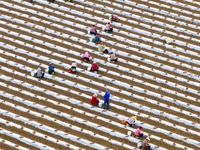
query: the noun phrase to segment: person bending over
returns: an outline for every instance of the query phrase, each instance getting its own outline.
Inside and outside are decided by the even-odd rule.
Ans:
[[[143,132],[140,130],[142,130],[142,126],[141,126],[137,128],[134,134],[134,137],[142,138],[143,136]]]
[[[97,32],[95,25],[92,25],[91,29],[90,30],[90,34],[92,34],[96,36]]]
[[[85,52],[82,57],[84,62],[89,62],[91,56],[90,55],[88,52]]]
[[[51,64],[50,62],[49,67],[48,73],[50,74],[54,74],[55,72],[54,71],[54,67],[52,63]]]
[[[148,136],[146,139],[144,139],[141,145],[140,149],[149,150],[151,150],[151,145],[150,147],[149,142],[150,140]]]
[[[111,33],[112,31],[113,33],[113,29],[110,23],[111,22],[108,22],[105,27],[105,32]]]
[[[74,60],[71,65],[72,73],[76,73],[77,71],[76,72],[77,64]]]
[[[116,57],[116,53],[115,55],[112,51],[110,54],[110,61],[113,61],[115,62],[119,59]]]
[[[36,73],[36,76],[39,78],[43,78],[44,77],[44,73],[40,68],[39,66]]]
[[[111,21],[115,21],[118,22],[119,21],[119,17],[116,15],[111,15]]]
[[[90,70],[91,72],[95,72],[96,70],[96,73],[99,69],[99,67],[95,61],[92,65],[91,69]]]
[[[135,125],[135,121],[134,117],[135,116],[131,117],[125,122],[131,127],[134,125]]]
[[[95,37],[94,39],[94,43],[97,43],[101,41],[100,34],[99,32]]]
[[[95,93],[92,97],[91,101],[90,101],[92,105],[98,106],[99,102],[99,101],[96,94]]]

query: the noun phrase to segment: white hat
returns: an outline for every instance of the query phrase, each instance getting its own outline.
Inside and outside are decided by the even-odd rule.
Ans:
[[[145,138],[149,141],[150,141],[150,138],[149,137]]]
[[[97,97],[97,94],[93,94],[94,97]]]

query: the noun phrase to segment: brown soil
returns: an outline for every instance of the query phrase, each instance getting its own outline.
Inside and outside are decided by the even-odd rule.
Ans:
[[[8,88],[1,88],[2,91],[18,96],[22,98],[68,114],[86,120],[122,133],[127,135],[127,129],[120,128],[116,125],[112,125],[96,118],[100,116],[111,121],[121,122],[114,117],[103,114],[71,103],[46,94],[42,92],[35,91],[22,86],[17,85],[8,81],[0,80],[8,85],[19,88],[20,92],[13,91]],[[104,72],[100,72],[100,77],[107,77],[130,84],[132,86],[137,86],[148,91],[156,92],[164,96],[168,96],[176,100],[180,100],[189,104],[199,106],[199,96],[155,81],[146,79],[120,70],[116,68],[111,67],[101,64],[100,67],[113,71],[121,75],[117,76]],[[0,108],[14,113],[65,132],[79,137],[115,150],[125,150],[125,148],[101,139],[82,133],[76,131],[45,119],[34,116],[28,113],[24,113],[14,108],[1,104]],[[88,104],[90,100],[80,95],[73,94],[70,90],[77,91],[89,95],[93,94],[88,91],[84,91],[76,87],[72,87],[54,80],[46,79],[42,79],[53,84],[52,88],[47,85],[1,70],[1,74],[5,75],[48,90],[79,100]],[[53,48],[50,48],[44,45],[37,44],[32,41],[25,40],[0,31],[1,35],[25,42],[51,51],[53,53],[49,54],[16,43],[16,42],[7,40],[3,38],[0,39],[3,42],[39,55],[51,58],[67,64],[71,64],[70,60],[51,55],[54,53],[58,53],[69,58],[80,59],[80,57],[66,52],[61,52]],[[1,96],[0,98],[4,100],[28,109],[57,119],[78,127],[91,131],[95,133],[134,147],[137,145],[125,139],[119,138],[106,133],[99,130],[54,114],[43,111],[12,100]],[[33,27],[31,30],[41,33],[43,35],[48,35],[63,41],[71,42],[74,45],[69,45],[23,31],[17,28],[12,28],[2,24],[0,27],[25,35],[66,48],[83,54],[83,50],[72,46],[77,45],[97,51],[94,47],[81,43],[77,43],[69,38],[68,39],[44,32]],[[186,115],[133,97],[125,95],[123,92],[117,92],[111,91],[111,96],[116,96],[122,99],[126,99],[139,104],[186,119],[195,123],[200,123],[199,118],[190,117]],[[84,40],[89,41],[88,36],[82,36],[58,28],[52,25],[53,22],[69,28],[73,28],[63,23],[59,23],[43,17],[26,12],[27,15],[51,22],[50,25],[27,18],[6,12],[0,11],[0,13],[45,27],[54,30],[63,34],[67,34]],[[159,103],[163,103],[169,106],[173,106],[182,110],[189,111],[200,116],[199,112],[180,106],[146,94],[142,94],[131,89],[127,89],[104,80],[86,75],[80,72],[77,75],[106,85],[132,93],[132,95],[137,94],[155,100]],[[105,42],[108,47],[126,52],[130,55],[135,55],[143,58],[143,60],[147,59],[182,70],[198,75],[198,71],[190,69],[165,61],[160,60],[137,52],[128,50]],[[31,134],[13,127],[6,126],[0,123],[1,128],[17,133],[23,136],[52,147],[58,150],[63,150],[68,148],[51,142],[42,138],[39,138]],[[111,105],[113,104],[117,105],[152,116],[171,123],[177,125],[199,132],[200,129],[184,124],[162,116],[159,116],[147,111],[138,109],[120,102],[111,101]],[[185,86],[199,91],[199,88],[187,83],[178,81],[177,79],[170,78],[156,74],[137,67],[131,66],[125,63],[116,62],[120,66],[128,68],[159,78]],[[142,118],[138,117],[139,120],[150,125],[167,130],[173,133],[184,136],[191,139],[198,140],[194,135],[184,131],[161,124],[148,118]],[[1,115],[0,117],[49,136],[62,140],[86,150],[93,149],[88,147],[56,135],[46,132],[27,124]],[[143,84],[120,77],[126,75],[139,80],[165,88],[190,96],[195,97],[197,101],[192,101],[163,91],[159,88],[157,90]],[[124,56],[119,56],[119,58],[145,66],[152,69],[157,69],[173,75],[187,79],[189,81],[197,81],[183,75],[150,65],[138,60],[134,60]],[[144,128],[143,131],[156,136],[181,144],[194,149],[199,149],[195,145],[186,143],[182,141],[158,132],[150,130]],[[60,74],[56,74],[57,77],[67,80],[104,92],[105,89],[90,83],[87,83],[75,77],[73,78],[66,75]],[[58,106],[46,101],[42,100],[23,94],[20,90],[24,90],[32,93],[72,107],[71,110]],[[138,12],[134,12],[137,15],[169,24],[197,32],[199,32],[199,29],[194,29],[186,26],[182,26],[154,16],[148,16]],[[76,2],[72,2],[76,4],[83,5],[85,9],[70,6],[68,3],[57,3],[58,5],[68,7],[75,10],[88,13],[98,17],[104,17],[93,11],[89,11],[85,8],[90,8],[92,7]],[[79,21],[74,17],[77,17],[91,21],[94,21],[93,18],[86,18],[73,14],[74,18],[67,18],[54,13],[49,15],[90,27],[88,23]],[[199,60],[199,56],[190,55],[169,49],[164,46],[159,46],[152,43],[146,42],[146,44],[180,55]],[[1,50],[38,62],[43,64],[47,64],[47,62],[27,55],[18,53],[1,47]],[[163,147],[169,150],[182,150],[173,146],[169,145],[161,140],[152,139],[151,142],[159,147]],[[180,39],[177,37],[168,35],[140,26],[136,26],[129,22],[122,22],[124,24],[164,36],[169,36],[174,39]],[[2,54],[1,57],[35,69],[39,66],[30,64],[18,59]],[[1,134],[1,138],[33,150],[38,149]],[[104,38],[115,42],[121,44],[127,45],[127,47],[134,47],[144,51],[149,52],[148,50],[117,40],[113,37],[101,36]],[[112,106],[109,111],[129,117],[133,115],[124,110],[120,110]],[[30,76],[30,72],[9,65],[2,62],[0,65],[21,72]],[[126,39],[136,41],[140,43],[144,43],[143,39],[137,39],[115,32],[114,35],[120,36]],[[10,3],[38,11],[46,14],[46,11],[11,1]],[[173,29],[167,29],[160,26],[145,22],[146,24],[179,34],[190,36],[185,33],[179,33]],[[137,4],[144,4],[150,7],[154,7],[169,11],[168,9],[137,0]],[[155,52],[150,52],[157,56],[161,56],[167,59],[176,60],[168,55],[162,54]],[[84,112],[93,114],[95,117],[90,117],[85,114],[81,114],[75,111],[76,108],[84,111]],[[199,51],[187,47],[174,44],[173,46],[177,46],[187,50],[194,51],[199,54]],[[11,21],[2,19],[8,23],[18,25],[18,27],[30,28],[24,25],[18,24]],[[14,149],[0,142],[1,149],[11,150]],[[11,11],[17,11],[24,14],[25,12],[2,5],[0,6],[8,9]],[[92,57],[107,61],[106,58],[92,53]],[[182,41],[192,44],[198,45],[199,43],[181,38]],[[182,60],[177,61],[196,67],[200,65],[186,62]],[[184,13],[180,13],[170,9],[171,13],[177,13],[189,17],[195,17]],[[160,39],[154,39],[145,35],[139,34],[139,36],[149,38],[160,42],[164,42]],[[96,8],[94,5],[92,8],[107,13],[111,13],[105,9]],[[119,30],[124,30],[131,33],[138,34],[133,31],[127,30],[121,27],[115,27]],[[47,8],[54,9],[49,5],[44,5],[35,2],[33,3]],[[68,89],[64,91],[53,86],[58,85]],[[105,5],[105,2],[100,1],[96,2],[92,0],[87,0],[91,2]],[[87,33],[87,31],[76,27],[72,29]],[[133,12],[122,8],[114,7],[119,10],[133,13]],[[161,14],[142,9],[140,10],[159,15]],[[79,68],[86,70],[86,66],[79,64]],[[66,71],[62,66],[54,66],[58,69]],[[67,12],[55,8],[54,10],[67,14]],[[183,9],[195,13],[199,13],[193,10],[185,8]],[[145,23],[139,20],[131,18],[131,19],[140,23]],[[179,6],[168,5],[172,7],[183,8]],[[183,3],[196,6],[189,2]],[[130,19],[129,17],[123,15],[123,18]],[[96,24],[102,24],[102,22],[96,21]],[[111,2],[122,4],[113,0]],[[108,8],[114,6],[107,4]],[[175,18],[178,22],[183,20]],[[173,19],[175,19],[169,16],[164,16]],[[100,95],[99,99],[104,99]],[[122,5],[131,7],[126,4]],[[186,22],[191,24],[191,22]]]

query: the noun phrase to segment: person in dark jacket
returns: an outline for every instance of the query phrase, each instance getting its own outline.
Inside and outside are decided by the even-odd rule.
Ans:
[[[104,109],[109,109],[109,105],[110,93],[107,88],[106,91],[104,95]]]
[[[94,43],[100,42],[100,33],[99,33],[95,36],[94,41]]]
[[[48,1],[54,3],[54,0],[50,0]]]
[[[55,72],[54,71],[54,67],[52,63],[50,63],[48,73],[50,74],[54,74]]]

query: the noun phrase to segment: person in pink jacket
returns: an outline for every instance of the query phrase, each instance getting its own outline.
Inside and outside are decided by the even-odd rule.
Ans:
[[[137,128],[134,134],[134,137],[139,137],[139,138],[143,137],[143,132],[140,130],[142,130],[142,126],[141,126]]]
[[[90,55],[88,52],[85,52],[82,57],[84,62],[89,62],[91,56]]]
[[[113,33],[113,28],[111,26],[110,22],[108,22],[105,27],[105,32],[111,33],[112,31]]]
[[[111,15],[111,21],[119,21],[119,17],[116,15]]]
[[[91,29],[90,30],[90,34],[94,34],[96,37],[97,31],[95,25],[92,25]]]

